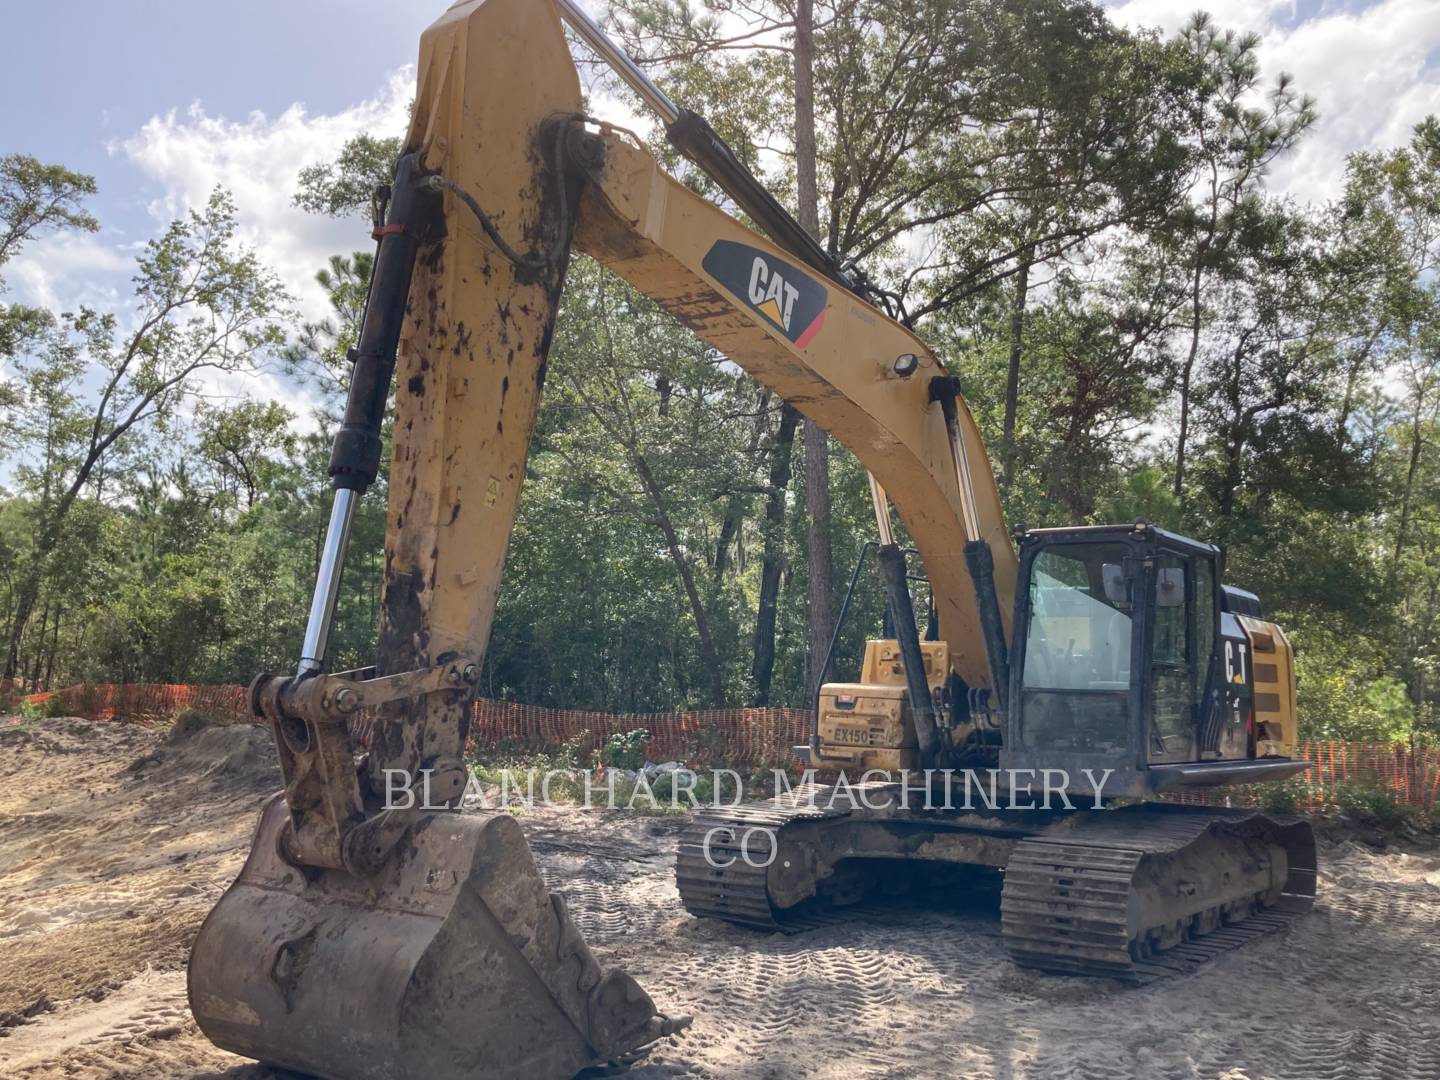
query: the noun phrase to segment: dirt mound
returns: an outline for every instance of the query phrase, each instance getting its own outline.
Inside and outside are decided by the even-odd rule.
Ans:
[[[250,726],[184,722],[170,733],[139,724],[60,718],[0,724],[0,753],[19,782],[0,786],[0,1075],[28,1032],[81,1003],[101,1002],[145,971],[182,973],[190,943],[203,917],[240,868],[261,802],[280,782],[266,730]]]
[[[149,746],[155,740],[153,731],[143,726],[130,724],[98,722],[76,717],[24,720],[19,717],[0,717],[0,752],[7,755],[28,753],[43,755],[48,759],[56,756],[89,755],[100,749],[112,753]]]
[[[194,709],[185,709],[177,716],[164,741],[166,745],[176,745],[186,742],[203,729],[214,725],[215,721],[204,713]]]
[[[216,722],[197,712],[188,711],[181,714],[160,745],[132,761],[128,768],[131,773],[154,782],[159,780],[221,782],[246,788],[264,787],[278,789],[281,781],[270,731],[256,725]]]

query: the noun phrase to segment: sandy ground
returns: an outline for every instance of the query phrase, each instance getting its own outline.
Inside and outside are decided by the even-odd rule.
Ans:
[[[1287,932],[1229,954],[1194,974],[1143,988],[1021,971],[1006,959],[994,911],[862,911],[790,937],[758,935],[690,918],[681,907],[670,876],[678,821],[576,810],[534,811],[521,819],[545,876],[563,894],[601,961],[631,970],[666,1012],[695,1014],[695,1025],[627,1075],[633,1078],[732,1077],[1222,1078],[1226,1080],[1348,1078],[1440,1078],[1440,854],[1428,850],[1379,852],[1350,839],[1323,844],[1321,900],[1315,913]],[[0,1074],[7,1077],[261,1080],[277,1074],[210,1047],[187,1016],[183,966],[190,938],[243,859],[258,806],[277,778],[263,731],[215,727],[170,736],[129,725],[53,720],[15,727],[0,720],[0,948]]]

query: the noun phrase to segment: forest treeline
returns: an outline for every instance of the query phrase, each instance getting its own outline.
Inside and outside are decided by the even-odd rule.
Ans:
[[[1177,35],[1126,31],[1080,0],[704,0],[613,0],[611,26],[675,99],[703,113],[841,261],[855,265],[956,373],[987,439],[1012,526],[1149,520],[1226,546],[1229,581],[1257,591],[1297,641],[1307,733],[1348,738],[1434,734],[1440,606],[1440,278],[1440,120],[1425,119],[1402,146],[1350,155],[1331,201],[1303,204],[1267,188],[1267,175],[1310,136],[1321,109],[1286,78],[1261,78],[1262,42],[1198,16]],[[5,679],[26,688],[85,681],[237,682],[294,664],[329,503],[325,469],[371,263],[367,252],[337,253],[317,273],[332,310],[318,323],[301,320],[288,287],[237,240],[237,208],[224,190],[147,242],[129,294],[108,310],[45,311],[0,295],[0,621]],[[875,531],[864,472],[854,458],[621,282],[580,257],[568,281],[480,692],[537,704],[629,711],[716,704],[806,704],[818,664],[811,641],[826,639],[858,549]],[[0,267],[48,234],[96,229],[93,179],[16,151],[0,159]],[[369,663],[378,608],[385,493],[382,479],[358,519],[332,646],[337,666]],[[399,144],[394,131],[356,137],[333,162],[299,171],[289,198],[314,213],[362,217]],[[879,588],[865,576],[842,631],[834,671],[848,674],[879,623]],[[235,394],[259,368],[309,388],[319,410]],[[713,199],[720,193],[657,140],[655,150],[682,179]]]

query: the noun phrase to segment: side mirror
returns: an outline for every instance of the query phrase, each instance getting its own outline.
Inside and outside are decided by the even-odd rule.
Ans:
[[[1166,608],[1183,606],[1185,598],[1184,571],[1181,567],[1169,567],[1159,569],[1156,582],[1156,607]]]
[[[1129,603],[1128,575],[1124,566],[1120,564],[1104,563],[1102,567],[1102,575],[1105,594],[1107,599],[1112,606],[1119,607],[1126,607]]]

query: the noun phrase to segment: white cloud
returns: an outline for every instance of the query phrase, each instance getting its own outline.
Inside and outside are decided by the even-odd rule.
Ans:
[[[1307,21],[1273,43],[1269,70],[1291,70],[1299,88],[1317,98],[1320,118],[1315,131],[1275,173],[1276,186],[1305,199],[1323,199],[1340,194],[1345,153],[1357,150],[1392,147],[1408,140],[1411,127],[1430,113],[1440,112],[1440,64],[1432,60],[1440,48],[1440,11],[1433,0],[1388,0],[1359,13],[1340,12]]]
[[[1388,148],[1407,141],[1411,127],[1430,113],[1440,113],[1440,9],[1434,0],[1386,0],[1366,6],[1347,6],[1325,0],[1316,13],[1297,19],[1293,0],[1218,0],[1196,4],[1159,0],[1133,0],[1110,8],[1110,15],[1122,25],[1158,27],[1172,33],[1185,23],[1196,6],[1209,10],[1219,27],[1255,31],[1264,36],[1259,55],[1267,85],[1282,71],[1294,75],[1297,89],[1317,99],[1320,120],[1295,152],[1275,165],[1269,182],[1272,189],[1304,200],[1319,201],[1337,196],[1342,189],[1345,156],[1353,151]]]
[[[136,132],[109,145],[110,152],[133,165],[141,175],[143,197],[154,224],[146,236],[157,234],[169,221],[204,204],[216,186],[227,188],[236,199],[240,237],[278,276],[295,297],[304,318],[315,319],[328,315],[328,303],[314,276],[332,254],[370,248],[368,224],[359,218],[335,220],[304,212],[292,204],[298,173],[305,166],[334,159],[346,141],[359,133],[403,133],[414,86],[413,68],[394,72],[374,97],[331,115],[311,115],[298,102],[273,119],[256,111],[240,122],[209,115],[199,103],[152,118]],[[108,227],[97,234],[58,232],[31,243],[4,270],[8,299],[62,311],[83,306],[117,312],[125,326],[135,256],[144,244]],[[296,386],[273,370],[247,373],[208,372],[200,379],[200,392],[209,399],[240,400],[248,397],[282,402],[296,412],[300,427],[309,428],[317,398],[309,388]]]
[[[1125,26],[1158,28],[1168,33],[1175,32],[1188,22],[1198,9],[1211,15],[1215,23],[1222,28],[1257,29],[1276,24],[1293,10],[1292,0],[1198,0],[1194,2],[1179,0],[1128,0],[1121,3],[1106,3],[1108,12],[1114,21]]]
[[[73,310],[83,306],[104,310],[111,310],[120,301],[120,288],[133,270],[133,252],[118,233],[103,231],[97,234],[61,230],[31,242],[2,271],[8,294],[5,300],[56,310]]]
[[[305,166],[333,159],[347,140],[360,133],[396,134],[403,133],[414,88],[414,72],[408,66],[392,74],[374,97],[331,115],[311,115],[298,102],[273,119],[256,111],[241,122],[209,115],[199,103],[152,118],[137,131],[108,145],[111,152],[140,171],[142,196],[155,226],[145,235],[155,235],[175,217],[202,206],[216,186],[227,188],[236,199],[241,240],[254,248],[297,298],[304,316],[313,320],[329,313],[325,296],[313,277],[331,255],[370,248],[367,223],[358,218],[335,220],[304,212],[292,204],[298,173]],[[9,290],[5,299],[63,310],[88,305],[105,309],[123,305],[136,255],[143,244],[108,226],[96,235],[61,231],[32,242],[2,271]]]
[[[415,89],[413,68],[395,72],[376,96],[333,115],[310,115],[298,102],[273,119],[257,111],[241,122],[208,115],[198,102],[181,114],[174,110],[149,120],[139,131],[112,146],[162,190],[149,204],[158,224],[204,204],[215,186],[227,188],[236,200],[241,236],[296,294],[306,318],[320,318],[328,312],[324,294],[313,278],[330,255],[368,248],[371,244],[365,223],[357,218],[334,220],[302,211],[292,204],[298,173],[303,167],[333,159],[347,140],[360,133],[401,134],[408,120],[407,107]]]

